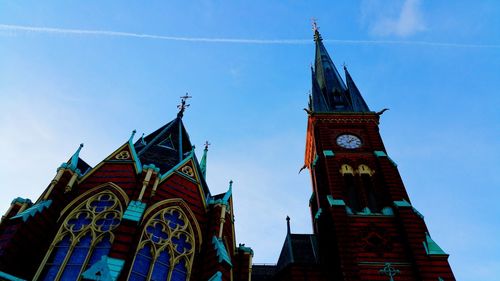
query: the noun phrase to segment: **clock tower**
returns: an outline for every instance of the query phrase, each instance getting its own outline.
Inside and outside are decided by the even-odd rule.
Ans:
[[[402,181],[395,162],[390,158],[379,133],[379,122],[382,111],[377,113],[369,109],[345,66],[345,84],[323,44],[321,36],[315,27],[315,62],[312,71],[312,88],[309,105],[306,141],[305,166],[310,170],[313,190],[310,202],[314,238],[317,246],[317,262],[325,280],[456,280],[447,260],[448,256],[432,238],[425,224],[423,215],[413,206]]]

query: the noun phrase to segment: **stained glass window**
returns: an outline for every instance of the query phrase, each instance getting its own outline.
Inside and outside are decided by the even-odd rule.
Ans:
[[[151,219],[146,223],[141,238],[141,242],[138,248],[131,271],[129,276],[129,280],[140,281],[163,281],[167,280],[184,281],[189,280],[189,275],[194,253],[194,239],[193,230],[184,212],[178,207],[171,207],[162,210],[153,215]]]
[[[119,224],[122,216],[122,207],[119,201],[115,195],[109,191],[105,191],[91,197],[77,206],[67,215],[60,228],[53,243],[35,277],[35,280],[45,280],[43,281],[62,280],[66,281],[78,280],[81,273],[95,263],[99,261],[101,257],[108,254],[113,238],[112,230],[116,228]]]

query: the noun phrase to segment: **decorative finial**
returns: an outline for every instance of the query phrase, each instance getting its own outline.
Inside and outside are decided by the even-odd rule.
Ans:
[[[180,104],[176,107],[180,110],[179,111],[177,115],[180,118],[182,118],[185,110],[187,108],[191,105],[190,104],[186,104],[186,100],[190,98],[192,98],[192,96],[189,96],[187,92],[186,94],[187,95],[179,97],[181,98],[181,104]]]
[[[316,33],[319,29],[317,25],[317,18],[313,18],[315,17],[311,18],[312,26],[313,31]]]
[[[287,234],[290,234],[291,233],[290,222],[290,217],[287,215],[286,219],[287,223]]]
[[[312,20],[312,27],[314,34],[314,40],[317,41],[322,41],[322,40],[321,36],[319,32],[319,28],[317,24],[317,19],[315,18],[310,19]]]
[[[207,150],[209,149],[207,148],[211,145],[207,140],[204,145],[204,149]]]
[[[132,142],[135,135],[136,134],[136,130],[134,129],[131,134],[130,139],[129,137],[129,142]]]
[[[344,61],[342,65],[344,69],[345,70],[346,70],[348,65],[347,65]]]
[[[386,263],[383,269],[379,270],[380,274],[384,274],[389,277],[389,279],[390,281],[394,281],[394,276],[395,276],[400,273],[400,270],[394,269],[396,268],[392,267],[391,263]]]

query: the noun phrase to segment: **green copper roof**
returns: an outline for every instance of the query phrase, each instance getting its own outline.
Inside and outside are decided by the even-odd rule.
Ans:
[[[208,143],[206,143],[203,154],[202,158],[200,162],[200,167],[203,177],[206,178],[207,160],[208,147]]]
[[[220,239],[215,236],[213,236],[212,243],[214,246],[215,251],[216,249],[216,254],[218,258],[218,262],[221,263],[221,262],[225,262],[230,266],[232,267],[231,259],[222,240],[223,239]]]
[[[14,199],[13,200],[11,203],[12,204],[18,203],[22,204],[26,203],[28,204],[32,204],[32,201],[30,200],[31,199],[18,197]]]
[[[438,245],[435,241],[434,242],[428,233],[426,233],[426,240],[422,242],[424,243],[423,244],[427,254],[430,255],[447,255]]]
[[[344,206],[346,205],[344,201],[345,200],[339,199],[334,199],[331,195],[327,195],[327,199],[331,207],[332,206]]]
[[[123,216],[123,219],[138,222],[140,221],[144,212],[146,205],[146,204],[139,201],[130,201],[130,202]]]
[[[120,259],[108,257],[107,260],[107,261],[109,272],[111,276],[111,280],[113,281],[117,280],[117,278],[122,270],[124,265],[125,261]]]
[[[13,217],[10,219],[21,218],[25,222],[31,217],[35,216],[38,213],[42,212],[42,211],[50,206],[52,202],[52,200],[48,200],[44,201],[41,201]]]
[[[249,247],[247,247],[243,244],[239,244],[238,248],[236,249],[239,251],[246,252],[244,253],[249,253],[253,256],[254,254],[253,249]]]
[[[96,263],[92,265],[89,269],[82,273],[82,277],[85,279],[89,280],[102,281],[110,281],[114,280],[111,275],[108,265],[108,257],[106,256],[102,256],[100,260]]]
[[[218,271],[209,279],[207,280],[209,281],[222,281],[222,273],[219,271]]]
[[[22,279],[9,274],[4,272],[0,271],[0,280],[17,281],[25,281],[25,279]]]

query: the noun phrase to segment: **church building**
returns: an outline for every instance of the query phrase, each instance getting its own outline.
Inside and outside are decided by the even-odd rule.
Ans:
[[[252,265],[253,249],[236,243],[232,195],[232,182],[228,182],[227,193],[212,194],[206,182],[208,142],[199,161],[182,120],[188,96],[183,97],[176,118],[148,135],[136,138],[134,130],[129,139],[93,168],[79,157],[82,144],[71,157],[58,168],[54,177],[36,201],[16,197],[0,222],[0,280],[74,281],[81,280],[229,281],[296,280],[322,281],[333,280],[342,281],[375,280],[450,281],[455,279],[445,253],[432,238],[422,215],[411,203],[394,161],[390,158],[379,133],[378,125],[384,110],[376,112],[370,110],[345,66],[345,83],[327,52],[317,28],[314,28],[315,62],[312,70],[312,89],[309,99],[304,168],[310,171],[312,182],[312,194],[309,201],[313,234],[292,234],[289,218],[281,253],[275,265]]]

